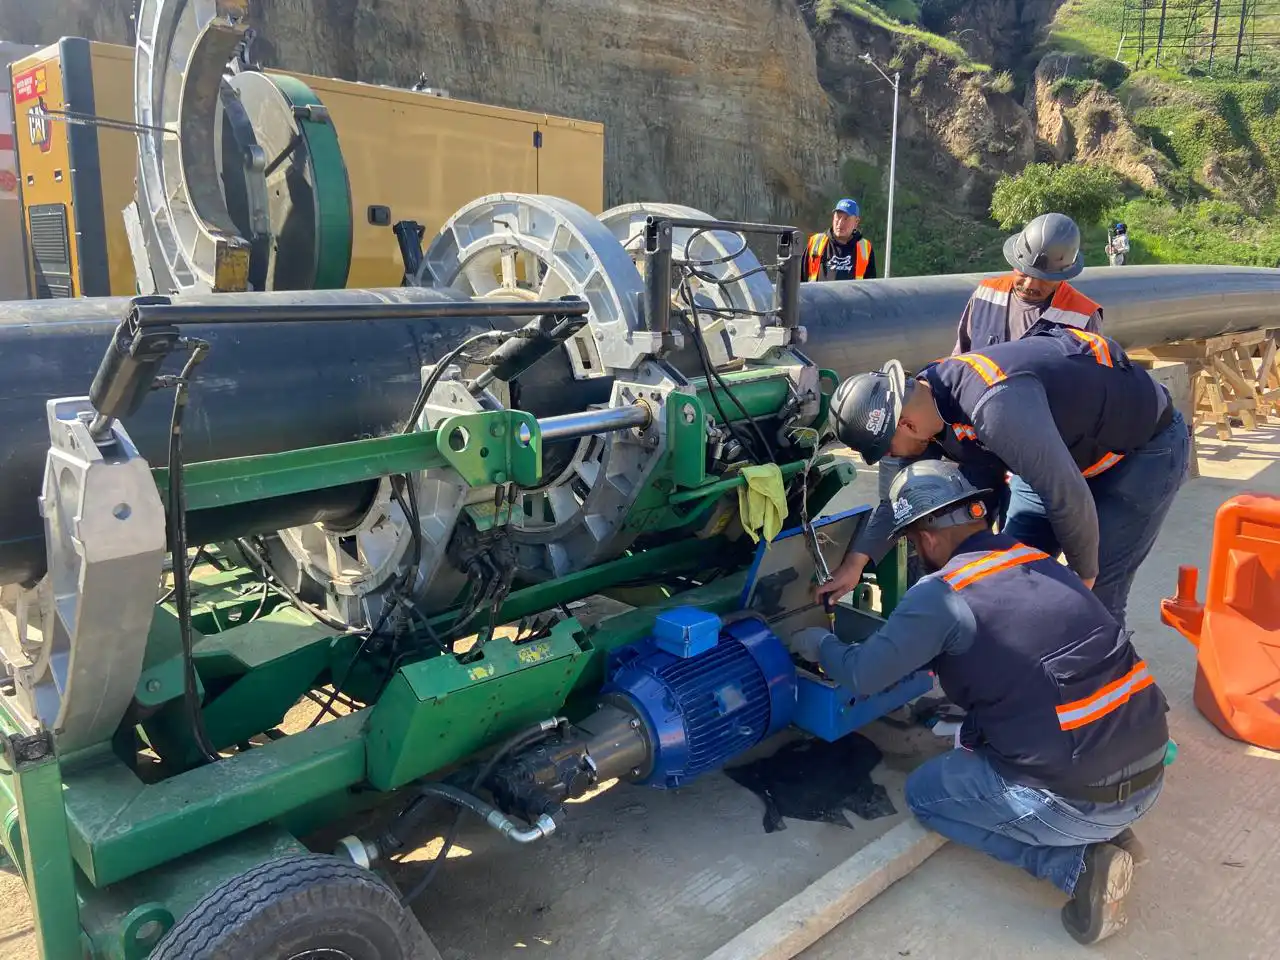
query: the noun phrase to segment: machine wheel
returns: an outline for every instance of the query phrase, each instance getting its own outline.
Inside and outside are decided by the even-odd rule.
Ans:
[[[373,873],[331,856],[301,855],[270,861],[228,881],[211,892],[171,929],[151,955],[151,960],[441,960],[413,915],[403,908],[394,892]]]

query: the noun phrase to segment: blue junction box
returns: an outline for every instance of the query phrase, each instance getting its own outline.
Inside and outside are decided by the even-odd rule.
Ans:
[[[721,619],[713,613],[689,606],[684,606],[665,611],[656,617],[653,633],[657,647],[677,657],[686,658],[694,657],[711,649],[718,643],[721,629]]]

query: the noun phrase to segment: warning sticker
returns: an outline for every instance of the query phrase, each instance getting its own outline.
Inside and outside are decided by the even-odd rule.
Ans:
[[[27,101],[36,99],[44,95],[47,91],[47,67],[41,66],[29,70],[14,78],[13,87],[13,93],[15,101],[20,104]]]

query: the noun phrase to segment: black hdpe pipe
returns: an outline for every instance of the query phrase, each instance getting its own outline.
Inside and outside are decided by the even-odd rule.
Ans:
[[[420,366],[435,362],[464,339],[486,330],[519,328],[519,317],[190,325],[182,332],[209,342],[212,349],[192,390],[184,441],[187,462],[260,454],[387,434],[405,421],[420,386]],[[45,570],[43,532],[37,506],[49,440],[44,403],[49,399],[86,395],[110,338],[131,302],[123,297],[81,300],[18,301],[0,305],[0,583],[30,582]],[[809,331],[805,354],[842,376],[875,368],[894,357],[914,369],[950,352],[961,312],[980,274],[800,285],[800,322]],[[1280,269],[1170,266],[1087,269],[1074,285],[1105,306],[1105,332],[1129,348],[1270,327],[1280,319]],[[206,305],[221,310],[251,310],[274,305],[323,308],[326,315],[343,305],[469,302],[448,289],[396,288],[383,290],[216,294],[182,298],[183,307]],[[607,398],[608,380],[573,382],[565,351],[555,351],[520,378],[519,406],[542,418],[575,412]],[[324,494],[256,505],[256,529],[275,529],[318,521],[336,522],[360,509],[365,488],[356,484],[341,504]],[[124,422],[143,456],[156,467],[167,463],[168,404],[148,402]],[[191,542],[201,542],[200,513],[191,517]]]
[[[890,359],[899,359],[910,373],[951,352],[964,306],[984,274],[970,274],[868,281],[805,283],[800,287],[800,321],[809,336],[802,350],[820,366],[833,369],[842,377],[877,368]],[[1280,269],[1210,266],[1134,266],[1089,268],[1071,284],[1104,307],[1104,333],[1129,350],[1176,340],[1198,339],[1280,325]]]
[[[406,419],[421,385],[421,366],[434,363],[464,339],[487,330],[517,330],[527,319],[503,313],[496,301],[483,303],[483,316],[458,316],[475,311],[472,301],[449,289],[398,288],[374,291],[353,290],[183,296],[177,309],[212,308],[211,316],[238,311],[251,316],[265,308],[287,312],[294,322],[183,324],[182,333],[208,342],[211,348],[192,387],[184,429],[184,458],[187,463],[276,452],[389,434]],[[37,504],[49,442],[46,407],[49,399],[87,395],[108,344],[132,302],[125,298],[0,302],[0,583],[32,582],[45,568],[44,534]],[[236,507],[235,523],[215,509],[190,515],[190,542],[198,543],[233,524],[245,535],[313,522],[342,523],[357,515],[370,498],[365,484]],[[609,381],[574,382],[565,353],[558,350],[525,372],[519,383],[520,406],[542,417],[575,413],[608,397]],[[122,421],[143,456],[156,468],[167,465],[170,403],[157,394]],[[448,317],[358,320],[349,323],[295,319],[298,312],[315,307],[326,318],[344,305],[363,316],[417,314],[456,302]],[[173,357],[164,372],[177,373],[182,358]]]

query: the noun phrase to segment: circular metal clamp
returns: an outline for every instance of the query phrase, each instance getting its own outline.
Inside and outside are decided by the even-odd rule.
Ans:
[[[570,294],[590,303],[589,325],[568,346],[575,379],[597,378],[633,368],[660,349],[660,337],[646,330],[641,317],[642,281],[631,258],[605,226],[583,208],[563,199],[538,195],[500,194],[479,198],[461,209],[445,224],[426,252],[416,282],[423,286],[451,286],[472,297],[551,300]]]
[[[742,234],[730,231],[678,226],[672,229],[673,288],[672,297],[673,307],[687,309],[686,296],[680,285],[687,268],[688,294],[704,313],[704,331],[714,363],[738,358],[761,359],[775,344],[760,336],[759,330],[778,324],[776,316],[768,315],[775,307],[774,285]],[[714,217],[698,209],[678,204],[642,202],[615,206],[598,217],[632,257],[642,275],[644,270],[645,225],[649,217],[714,221]],[[723,343],[728,356],[716,356],[718,344]]]

